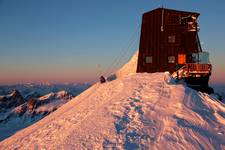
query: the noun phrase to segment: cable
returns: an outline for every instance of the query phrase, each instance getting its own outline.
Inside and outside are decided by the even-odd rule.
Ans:
[[[132,50],[133,46],[134,48],[135,42],[138,40],[136,39],[134,40],[133,40],[131,44],[129,46],[125,52],[125,53],[122,54],[124,55],[120,55],[120,57],[117,62],[115,62],[114,66],[112,68],[111,72],[113,72],[113,69],[121,63],[122,63],[122,61],[126,55],[127,57],[129,53],[127,53],[131,51],[129,50]],[[110,73],[110,72],[109,71],[109,73]]]
[[[140,26],[140,24],[139,24],[136,29],[134,33],[132,35],[128,42],[128,47],[126,48],[122,48],[122,51],[120,56],[115,58],[113,62],[109,65],[108,69],[105,70],[103,74],[104,75],[108,75],[113,71],[114,67],[116,67],[120,62],[125,55],[126,57],[126,53],[127,54],[134,43],[135,41],[135,36],[137,37],[136,35],[138,30]]]

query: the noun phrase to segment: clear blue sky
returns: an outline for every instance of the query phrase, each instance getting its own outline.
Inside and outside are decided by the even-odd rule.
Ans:
[[[225,17],[225,0],[219,0],[215,1],[209,0],[187,0],[189,1],[171,0],[166,1],[158,0],[115,0],[111,1],[103,0],[0,0],[0,84],[8,84],[26,82],[76,82],[91,81],[95,79],[104,72],[109,72],[114,70],[127,61],[127,60],[138,47],[139,41],[139,34],[142,14],[147,11],[163,6],[167,8],[190,11],[195,11],[200,13],[199,22],[201,30],[199,34],[204,49],[210,52],[211,56],[211,60],[214,66],[213,71],[212,82],[225,83]],[[134,37],[135,42],[125,57],[124,57],[110,69],[108,69],[115,60],[115,58],[119,57],[128,46],[131,37]]]

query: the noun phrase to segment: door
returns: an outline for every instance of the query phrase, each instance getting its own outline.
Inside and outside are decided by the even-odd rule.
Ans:
[[[186,63],[186,54],[178,54],[178,64],[180,64],[181,65]]]

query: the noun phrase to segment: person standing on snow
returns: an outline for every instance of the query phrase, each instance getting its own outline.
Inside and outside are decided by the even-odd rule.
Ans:
[[[106,81],[106,80],[102,75],[100,78],[100,83],[105,83]]]

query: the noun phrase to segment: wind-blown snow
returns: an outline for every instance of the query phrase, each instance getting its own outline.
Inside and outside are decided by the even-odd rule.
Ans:
[[[49,149],[102,149],[107,148],[130,149],[140,148],[145,149],[225,149],[225,105],[205,94],[200,93],[182,85],[167,84],[164,80],[164,73],[154,73],[150,74],[144,73],[141,74],[134,74],[116,79],[116,80],[102,84],[97,83],[90,88],[43,119],[0,143],[0,149],[40,149],[44,148]]]
[[[121,68],[116,72],[116,77],[118,77],[118,78],[127,76],[131,74],[135,74],[137,70],[138,59],[138,55],[139,51],[136,51],[134,55],[132,57],[128,62],[129,63],[127,63]]]

